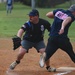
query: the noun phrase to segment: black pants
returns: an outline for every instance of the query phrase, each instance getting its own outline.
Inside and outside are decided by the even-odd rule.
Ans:
[[[47,54],[45,62],[46,61],[57,51],[58,47],[59,48],[66,52],[70,57],[73,62],[75,63],[75,52],[74,54],[73,49],[68,37],[49,37],[46,49],[46,56]]]

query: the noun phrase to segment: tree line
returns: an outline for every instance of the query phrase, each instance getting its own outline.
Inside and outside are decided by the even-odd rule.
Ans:
[[[72,1],[70,0],[35,0],[36,6],[39,7],[55,7],[56,5],[64,3],[68,1]],[[31,6],[31,0],[15,0],[17,3],[18,1],[24,4],[25,5]]]

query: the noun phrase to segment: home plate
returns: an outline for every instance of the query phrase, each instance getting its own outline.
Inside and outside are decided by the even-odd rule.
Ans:
[[[60,67],[56,69],[56,71],[57,73],[53,75],[63,75],[71,73],[73,71],[75,71],[75,67]]]

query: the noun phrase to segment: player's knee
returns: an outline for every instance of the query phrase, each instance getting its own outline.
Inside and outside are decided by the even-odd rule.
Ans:
[[[27,53],[27,50],[22,47],[20,47],[19,52],[20,54],[24,54]]]
[[[44,47],[43,49],[40,49],[39,51],[42,55],[45,51]]]

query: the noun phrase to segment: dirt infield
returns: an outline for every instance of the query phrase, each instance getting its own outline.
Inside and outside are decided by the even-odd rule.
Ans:
[[[70,72],[67,74],[65,73],[67,72],[65,72],[61,74],[60,72],[60,74],[57,72],[53,73],[55,72],[47,72],[46,68],[44,67],[45,68],[40,68],[39,63],[40,54],[36,52],[37,51],[33,48],[28,51],[30,52],[26,54],[19,65],[13,70],[15,71],[7,72],[7,68],[8,69],[10,64],[15,60],[18,52],[18,49],[15,51],[12,50],[12,43],[11,39],[9,39],[1,38],[0,41],[0,75],[71,75],[75,75],[75,70],[74,72]],[[62,67],[75,67],[75,65],[71,60],[67,54],[61,50],[59,50],[52,56],[51,61],[51,63],[50,63],[52,67],[57,67],[55,68]],[[75,48],[75,43],[72,43],[74,50]]]

